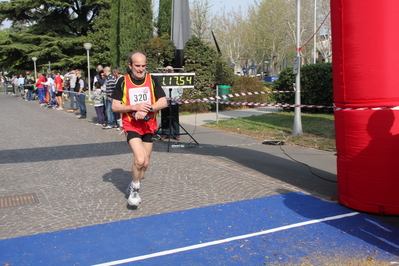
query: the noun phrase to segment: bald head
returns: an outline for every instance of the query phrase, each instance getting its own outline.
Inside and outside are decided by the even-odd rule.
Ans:
[[[128,66],[131,71],[131,76],[133,79],[140,80],[144,79],[145,76],[147,63],[146,56],[143,52],[139,51],[135,51],[135,52],[130,53]]]
[[[111,75],[111,68],[107,66],[103,69],[103,71],[106,75],[107,77],[110,73]]]

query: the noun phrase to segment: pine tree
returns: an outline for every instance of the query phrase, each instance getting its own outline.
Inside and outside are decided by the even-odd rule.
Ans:
[[[111,52],[113,56],[114,65],[122,67],[127,65],[127,56],[131,51],[138,50],[144,50],[148,39],[152,37],[153,29],[152,15],[151,0],[113,0],[112,5],[111,21],[112,27],[111,40],[113,43],[111,46]]]
[[[121,67],[123,65],[119,65],[121,60],[120,49],[119,50],[120,38],[120,14],[119,16],[121,0],[112,0],[111,8],[110,23],[111,27],[110,32],[110,43],[111,65],[113,66],[117,66]]]
[[[158,36],[161,37],[167,34],[171,37],[171,29],[172,9],[172,0],[160,0],[159,3],[158,23],[157,24],[158,29],[157,32]]]
[[[28,70],[32,68],[32,57],[38,57],[36,64],[39,71],[45,71],[48,67],[50,61],[51,63],[51,69],[66,70],[72,67],[84,68],[86,64],[86,53],[82,43],[90,41],[87,37],[88,33],[93,32],[93,20],[98,17],[102,9],[109,9],[110,0],[75,1],[75,0],[56,1],[46,0],[36,1],[22,0],[0,1],[0,21],[7,19],[13,22],[7,40],[0,40],[0,67],[9,69],[20,70]]]

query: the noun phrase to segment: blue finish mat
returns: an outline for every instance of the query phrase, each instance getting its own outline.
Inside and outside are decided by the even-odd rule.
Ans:
[[[399,229],[334,203],[324,201],[309,195],[295,192],[262,198],[181,211],[92,226],[4,240],[0,240],[0,265],[7,265],[194,265],[297,265],[301,264],[314,265],[324,265],[330,263],[345,265],[350,262],[375,261],[399,261]]]

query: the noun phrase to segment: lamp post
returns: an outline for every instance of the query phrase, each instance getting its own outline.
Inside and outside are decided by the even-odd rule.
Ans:
[[[296,106],[300,106],[301,104],[300,91],[301,93],[301,81],[300,77],[301,61],[301,47],[300,16],[300,10],[301,0],[297,0],[296,3],[297,8],[296,23],[296,34],[297,38],[296,43],[297,48],[296,57],[297,68],[296,71],[295,96],[295,104]],[[294,120],[292,134],[290,135],[303,135],[302,126],[301,111],[301,107],[296,107],[295,107],[294,112]]]
[[[83,45],[87,52],[87,60],[88,76],[88,87],[89,95],[91,95],[91,89],[90,72],[90,64],[89,55],[89,51],[92,47],[92,44],[90,43],[84,43]]]
[[[314,64],[318,63],[317,62],[317,42],[316,38],[317,34],[316,35],[317,19],[317,0],[314,0],[314,38],[313,36],[314,48],[313,54],[314,52]]]
[[[37,57],[33,57],[31,58],[34,63],[34,67],[35,79],[35,83],[37,79],[37,76],[36,65]]]

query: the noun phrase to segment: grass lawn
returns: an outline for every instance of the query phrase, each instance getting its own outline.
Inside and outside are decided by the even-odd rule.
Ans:
[[[278,140],[283,141],[287,144],[291,144],[313,148],[321,150],[335,151],[335,141],[334,118],[333,114],[301,114],[303,135],[299,136],[291,136],[294,118],[294,113],[279,112],[255,116],[238,118],[219,121],[217,125],[215,121],[204,126],[215,129],[243,134],[267,140]]]

